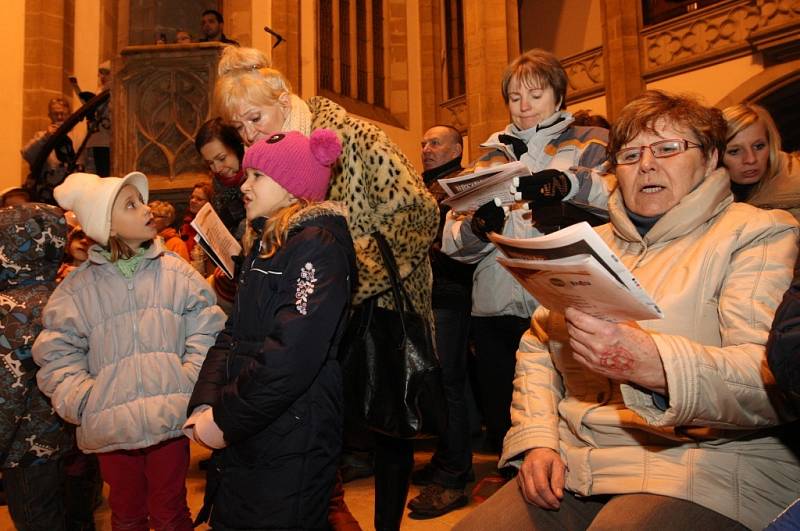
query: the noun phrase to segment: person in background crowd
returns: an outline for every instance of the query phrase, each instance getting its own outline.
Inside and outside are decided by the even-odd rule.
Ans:
[[[95,119],[89,123],[89,132],[90,136],[86,143],[86,147],[89,157],[86,168],[101,176],[110,176],[111,162],[111,114],[109,102],[106,102],[95,111]],[[111,89],[112,79],[111,60],[106,60],[98,66],[98,94],[103,91]]]
[[[190,225],[199,211],[203,206],[214,198],[214,192],[213,185],[206,181],[200,181],[194,185],[190,197],[187,211],[180,229],[180,234],[187,247],[192,265],[204,276],[210,275],[211,263],[195,240],[196,230]]]
[[[519,345],[512,411],[513,425],[505,439],[501,463],[520,467],[518,481],[507,485],[454,527],[459,531],[475,529],[643,529],[706,530],[761,529],[795,498],[800,490],[800,459],[785,442],[796,414],[780,395],[767,368],[765,345],[778,300],[789,284],[797,253],[798,224],[789,213],[733,202],[727,171],[718,164],[725,147],[725,122],[720,111],[703,106],[694,99],[649,90],[625,105],[611,131],[609,148],[619,185],[608,202],[611,222],[596,230],[663,311],[664,318],[635,322],[608,322],[569,307],[562,316],[540,306]]]
[[[573,126],[587,126],[598,127],[609,130],[611,126],[607,119],[601,115],[596,115],[587,110],[580,110],[573,113]]]
[[[431,272],[428,254],[438,224],[438,208],[416,171],[402,152],[377,126],[350,115],[336,103],[318,96],[304,101],[292,93],[289,83],[279,71],[269,68],[269,61],[263,53],[256,49],[228,47],[223,51],[214,95],[215,105],[224,120],[236,126],[244,142],[248,146],[277,132],[298,131],[307,135],[320,128],[333,129],[342,142],[344,151],[334,167],[327,199],[346,203],[348,224],[354,243],[358,265],[358,281],[352,301],[356,305],[371,297],[379,297],[377,305],[393,309],[390,280],[371,232],[381,231],[391,248],[415,311],[432,322],[430,300]],[[413,461],[413,442],[376,434],[375,469],[375,527],[380,530],[398,529],[403,515]],[[343,490],[339,482],[331,502],[330,523],[336,529],[359,528],[344,504]]]
[[[74,211],[86,234],[98,243],[90,249],[89,263],[68,275],[51,296],[43,313],[44,329],[33,346],[33,359],[40,367],[36,377],[40,390],[51,399],[54,410],[66,421],[75,424],[79,449],[97,455],[103,479],[108,484],[113,529],[165,529],[190,531],[193,527],[186,501],[186,474],[189,462],[189,442],[180,431],[186,419],[186,405],[206,354],[226,320],[205,280],[188,263],[164,249],[146,202],[148,195],[147,176],[135,171],[123,178],[97,176],[83,173],[72,174],[54,192],[61,207]]]
[[[176,214],[174,206],[168,202],[160,201],[151,201],[149,206],[153,214],[154,223],[157,231],[157,235],[161,237],[167,250],[174,252],[189,263],[190,259],[186,244],[172,225],[175,221]]]
[[[472,277],[475,267],[455,261],[441,252],[441,234],[449,207],[440,204],[447,196],[437,180],[456,175],[461,169],[463,146],[461,135],[454,127],[436,124],[425,132],[421,141],[424,183],[440,205],[440,222],[439,231],[430,251],[433,274],[432,301],[436,334],[436,346],[441,365],[448,410],[447,432],[438,439],[436,450],[430,462],[412,474],[412,482],[424,487],[419,495],[409,502],[410,517],[417,519],[437,517],[467,504],[468,499],[464,492],[467,482],[473,480],[470,425],[465,392],[467,377],[467,358]]]
[[[24,204],[30,201],[30,194],[25,188],[13,186],[0,191],[0,207],[15,206]]]
[[[70,273],[76,269],[88,259],[89,248],[95,243],[85,233],[79,224],[77,223],[69,227],[65,257],[58,271],[55,282],[60,283]]]
[[[1,259],[0,292],[2,311],[0,315],[0,390],[0,463],[10,516],[16,529],[66,531],[67,519],[74,523],[73,511],[65,502],[63,459],[74,443],[72,433],[54,412],[49,401],[36,386],[37,367],[31,357],[31,348],[42,328],[42,311],[56,285],[55,278],[66,243],[66,224],[60,209],[49,205],[30,203],[0,209],[0,246],[3,250]]]
[[[723,112],[727,123],[727,145],[722,160],[729,173],[733,192],[737,201],[743,201],[761,208],[778,208],[787,210],[800,220],[800,155],[796,153],[786,153],[781,150],[781,137],[775,124],[768,112],[763,108],[754,104],[745,103],[726,108]]]
[[[213,204],[215,210],[227,228],[238,240],[244,235],[245,222],[245,214],[240,187],[244,180],[244,173],[241,166],[245,148],[241,138],[235,127],[225,123],[219,118],[214,118],[204,123],[200,128],[195,138],[195,147],[202,157],[212,174],[214,187]]]
[[[215,41],[240,46],[237,41],[227,38],[223,31],[224,20],[222,15],[218,10],[208,9],[202,13],[201,26],[201,33],[203,37],[199,39],[199,42],[210,42]]]
[[[176,32],[176,44],[189,44],[193,42],[191,34],[187,30],[178,29]]]
[[[569,208],[582,213],[591,206],[601,211],[605,209],[612,181],[601,176],[606,167],[606,151],[607,131],[599,128],[573,126],[573,116],[564,110],[568,76],[557,58],[548,52],[535,49],[522,54],[509,65],[501,82],[501,91],[511,116],[511,122],[504,130],[492,134],[481,146],[485,151],[476,164],[476,168],[517,160],[523,162],[533,173],[522,191],[525,199],[504,210],[491,201],[471,213],[449,211],[442,237],[442,251],[455,260],[469,264],[477,264],[473,278],[472,305],[470,326],[474,342],[477,383],[486,431],[486,446],[489,451],[499,452],[505,435],[511,424],[510,414],[516,350],[521,336],[528,327],[537,302],[496,260],[498,251],[486,236],[493,231],[514,238],[528,238],[542,235],[542,225],[555,226],[572,224],[561,216],[562,205],[569,202]],[[483,499],[516,471],[508,469],[484,479],[473,492]],[[554,206],[559,209],[558,215],[543,215],[544,210]]]
[[[198,522],[209,514],[213,529],[328,529],[328,503],[335,480],[342,441],[343,405],[341,369],[337,361],[338,345],[345,331],[351,291],[356,282],[356,258],[342,205],[325,200],[332,166],[341,152],[341,144],[332,130],[316,129],[308,139],[299,132],[278,133],[249,147],[243,162],[248,177],[242,186],[249,225],[243,244],[246,253],[234,312],[203,366],[190,403],[185,432],[201,444],[222,450],[214,453],[216,475],[208,478],[205,505]]]
[[[75,159],[74,147],[71,138],[65,134],[48,156],[40,175],[29,175],[26,180],[25,188],[32,191],[51,190],[65,178],[69,169],[68,165]],[[54,134],[71,113],[71,107],[69,101],[65,98],[59,97],[51,99],[48,103],[48,116],[51,122],[46,129],[35,133],[33,137],[23,148],[21,152],[24,159],[32,168],[41,151]],[[47,200],[49,196],[42,199]]]

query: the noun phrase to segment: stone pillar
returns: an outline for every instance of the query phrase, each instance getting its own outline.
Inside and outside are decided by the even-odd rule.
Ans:
[[[28,0],[25,4],[25,45],[23,87],[23,144],[29,140],[35,132],[44,129],[49,123],[47,107],[50,99],[72,94],[68,78],[73,69],[74,41],[74,0],[54,2]],[[23,173],[27,173],[28,169],[26,164]]]
[[[115,60],[112,93],[112,128],[114,142],[112,152],[112,175],[123,175],[133,170],[139,170],[148,175],[151,189],[157,191],[161,190],[190,188],[197,180],[208,179],[208,170],[194,147],[194,139],[200,126],[208,119],[219,58],[226,45],[214,42],[179,46],[131,46],[122,50],[120,58]]]
[[[271,28],[285,39],[271,51],[273,67],[282,72],[290,82],[294,93],[301,94],[302,83],[301,74],[302,59],[300,54],[301,42],[300,17],[300,7],[297,0],[272,0]],[[275,37],[269,36],[270,47],[277,41]]]
[[[613,121],[623,107],[634,97],[644,91],[646,86],[642,76],[640,44],[639,40],[640,0],[601,0],[601,17],[603,21],[603,52],[607,115],[608,121]]]
[[[491,133],[503,129],[509,122],[507,108],[501,94],[500,85],[503,73],[507,65],[520,54],[517,0],[508,0],[497,2],[486,2],[482,0],[464,0],[464,16],[467,108],[469,115],[469,154],[479,154],[479,146]]]

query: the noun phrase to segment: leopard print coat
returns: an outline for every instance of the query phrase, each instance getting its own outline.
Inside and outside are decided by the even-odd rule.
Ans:
[[[439,220],[438,206],[434,198],[427,190],[420,176],[405,156],[379,127],[348,114],[340,105],[321,97],[314,97],[307,102],[312,114],[312,129],[327,128],[336,132],[342,142],[343,152],[333,169],[328,199],[343,202],[348,212],[348,223],[355,248],[358,266],[358,285],[352,302],[357,304],[374,295],[380,295],[378,305],[391,309],[394,305],[387,273],[383,265],[377,245],[369,233],[379,230],[386,238],[393,252],[406,289],[417,312],[427,316],[431,316],[431,293],[432,275],[428,254],[428,250],[435,236]]]

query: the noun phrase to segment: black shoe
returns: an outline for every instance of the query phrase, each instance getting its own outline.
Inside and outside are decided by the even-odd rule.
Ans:
[[[413,499],[408,503],[408,507],[411,511],[409,517],[417,520],[434,518],[448,513],[456,509],[466,506],[468,502],[468,498],[464,493],[463,489],[449,489],[436,484],[432,484],[425,487],[417,497]]]

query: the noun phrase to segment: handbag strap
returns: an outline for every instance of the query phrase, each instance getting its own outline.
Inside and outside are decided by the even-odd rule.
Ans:
[[[400,274],[392,251],[384,236],[379,231],[375,231],[370,235],[375,239],[384,264],[388,272],[397,310],[402,313],[406,309],[414,313],[414,309],[410,299],[404,287],[402,278]]]

